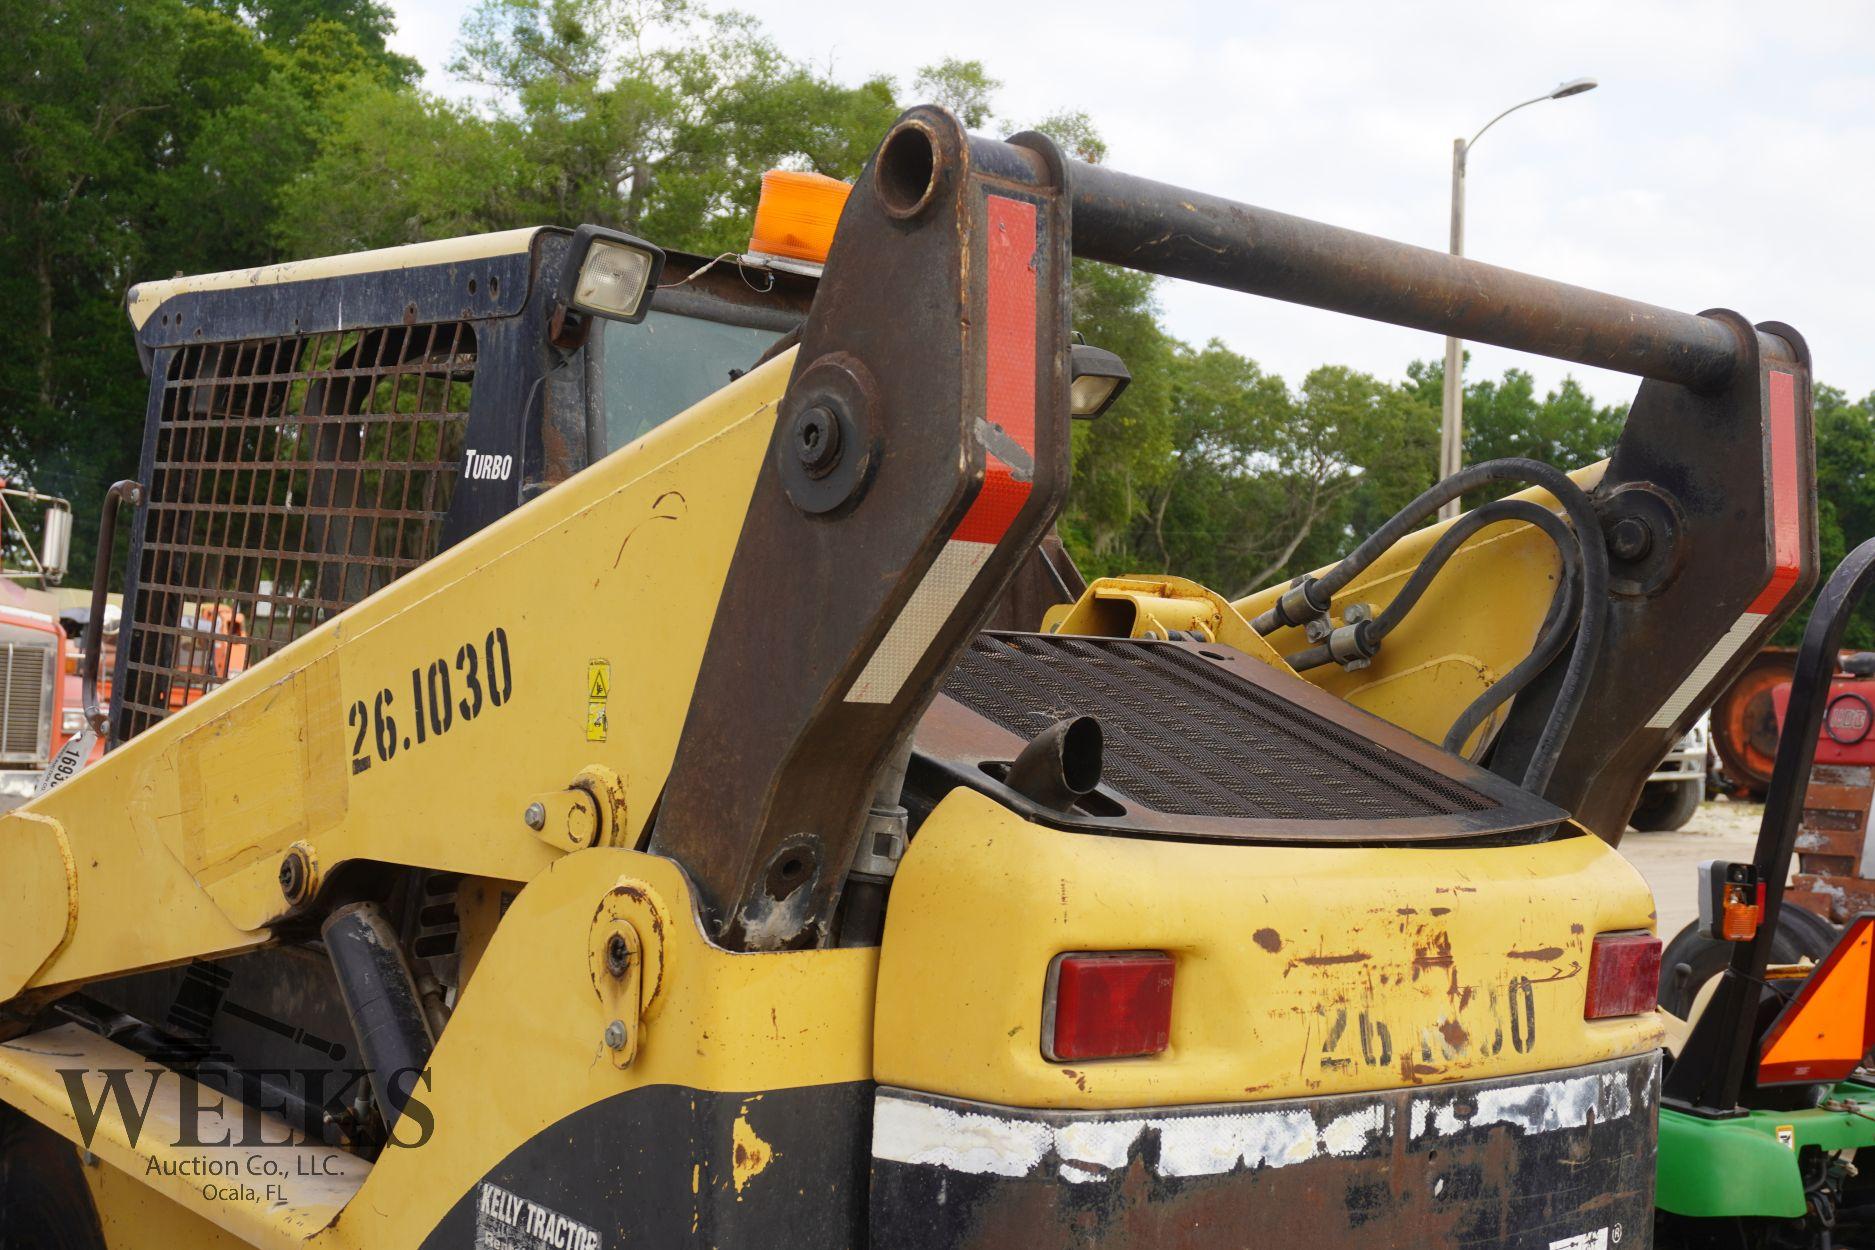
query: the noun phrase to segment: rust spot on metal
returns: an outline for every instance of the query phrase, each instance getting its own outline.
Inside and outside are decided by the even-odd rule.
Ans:
[[[1436,969],[1443,969],[1448,976],[1447,993],[1455,997],[1461,994],[1449,935],[1440,931],[1429,935],[1424,944],[1417,945],[1412,962],[1412,978],[1416,983],[1423,973],[1428,973]]]
[[[1584,931],[1584,926],[1578,923],[1575,923],[1570,925],[1570,932],[1575,935],[1581,935]]]
[[[1086,1092],[1087,1088],[1085,1074],[1077,1070],[1063,1068],[1061,1070],[1064,1076],[1071,1080],[1081,1092]]]
[[[1436,917],[1447,915],[1452,911],[1449,907],[1434,907],[1430,909],[1430,914]]]
[[[1458,1021],[1446,1021],[1439,1025],[1439,1031],[1447,1046],[1456,1051],[1461,1051],[1469,1045],[1469,1034]]]
[[[1552,961],[1562,956],[1564,952],[1562,948],[1552,946],[1523,951],[1512,950],[1508,952],[1508,958],[1543,961]]]
[[[1299,957],[1291,961],[1291,965],[1325,966],[1340,965],[1363,962],[1371,959],[1371,953],[1364,951],[1357,950],[1346,953],[1330,955],[1316,955]]]
[[[1255,931],[1252,936],[1257,945],[1269,953],[1276,953],[1281,949],[1282,943],[1280,936],[1274,929],[1266,927]]]
[[[754,1131],[748,1120],[748,1107],[745,1103],[732,1127],[733,1154],[732,1159],[732,1176],[734,1187],[738,1195],[750,1181],[768,1167],[774,1156],[773,1147]]]

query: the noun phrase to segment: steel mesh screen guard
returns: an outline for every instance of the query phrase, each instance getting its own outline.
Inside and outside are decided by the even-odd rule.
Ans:
[[[169,357],[150,464],[122,689],[113,693],[118,737],[127,739],[435,555],[461,463],[476,359],[474,330],[467,323],[447,322],[190,345]]]

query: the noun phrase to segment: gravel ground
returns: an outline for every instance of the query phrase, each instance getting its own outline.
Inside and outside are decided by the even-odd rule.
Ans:
[[[1760,803],[1718,799],[1705,802],[1691,821],[1679,831],[1647,833],[1628,830],[1618,849],[1641,871],[1655,895],[1658,918],[1658,932],[1663,940],[1669,940],[1698,915],[1695,893],[1697,864],[1706,859],[1749,859],[1753,850],[1763,809]]]

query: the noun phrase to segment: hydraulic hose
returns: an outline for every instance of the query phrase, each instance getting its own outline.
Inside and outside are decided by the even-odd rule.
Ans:
[[[1599,656],[1604,632],[1608,574],[1607,552],[1599,540],[1599,523],[1586,493],[1557,468],[1528,458],[1505,458],[1472,465],[1434,485],[1385,522],[1344,559],[1319,578],[1300,578],[1275,606],[1251,623],[1263,635],[1283,626],[1301,624],[1305,614],[1319,615],[1327,611],[1333,597],[1396,543],[1430,518],[1444,503],[1493,481],[1519,481],[1546,489],[1559,501],[1574,531],[1574,543],[1559,543],[1559,551],[1574,546],[1581,560],[1581,602],[1574,648],[1553,708],[1533,750],[1521,785],[1538,794],[1544,790],[1586,695],[1588,679]],[[1536,663],[1547,632],[1531,655],[1480,697],[1480,702],[1515,677],[1521,689],[1549,660]],[[1465,738],[1501,699],[1479,709],[1476,700],[1453,726],[1454,733],[1476,712]],[[1413,606],[1409,601],[1400,611],[1401,616]]]
[[[1552,599],[1550,619],[1553,623],[1579,582],[1583,563],[1572,531],[1552,511],[1525,500],[1499,500],[1459,517],[1416,567],[1410,579],[1375,619],[1367,637],[1377,645],[1408,615],[1460,546],[1485,527],[1507,521],[1523,521],[1541,528],[1553,542],[1564,565],[1564,576]],[[1286,663],[1299,672],[1319,667],[1335,659],[1331,647],[1320,643],[1284,657]],[[1549,625],[1539,639],[1538,651],[1548,645]]]
[[[1517,694],[1550,664],[1580,624],[1574,613],[1581,577],[1582,557],[1573,533],[1554,513],[1526,500],[1501,500],[1460,517],[1421,562],[1407,584],[1376,619],[1370,637],[1376,645],[1407,616],[1459,547],[1479,530],[1503,521],[1524,521],[1542,529],[1555,545],[1564,568],[1543,628],[1530,653],[1470,703],[1455,720],[1443,740],[1443,748],[1458,754],[1479,725],[1500,705]],[[1317,645],[1284,658],[1298,672],[1326,664],[1334,658],[1326,645]]]
[[[1473,512],[1470,516],[1490,515],[1477,529],[1498,520],[1524,520],[1543,530],[1555,545],[1562,562],[1562,580],[1552,598],[1549,616],[1530,653],[1466,707],[1448,730],[1442,746],[1457,754],[1490,713],[1520,692],[1549,665],[1581,626],[1579,604],[1583,565],[1581,543],[1554,513],[1528,501],[1504,500]],[[1411,602],[1401,603],[1407,592],[1415,589],[1412,581],[1382,615],[1381,623],[1387,630],[1403,618],[1439,571],[1436,567],[1421,580],[1426,565],[1422,563],[1413,580],[1419,584]],[[1440,567],[1464,540],[1463,535],[1447,547],[1445,541],[1459,530],[1455,524],[1438,546],[1442,547]],[[1585,686],[1578,684],[1576,698],[1578,705]],[[1573,620],[1571,607],[1579,608]],[[1529,769],[1524,784],[1529,785]]]

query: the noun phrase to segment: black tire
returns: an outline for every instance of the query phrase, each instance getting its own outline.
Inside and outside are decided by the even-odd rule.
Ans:
[[[62,1137],[11,1108],[0,1105],[0,1250],[107,1250],[77,1149]]]
[[[1651,782],[1646,784],[1628,822],[1635,830],[1645,832],[1662,832],[1680,829],[1690,821],[1703,799],[1703,785],[1696,780],[1685,782]]]
[[[1702,936],[1694,923],[1687,926],[1669,942],[1662,953],[1658,1001],[1661,1008],[1685,1020],[1703,984],[1720,974],[1729,962],[1734,944]],[[1772,963],[1794,963],[1805,957],[1819,962],[1835,945],[1841,933],[1834,925],[1806,909],[1787,902],[1780,906],[1771,955]]]

